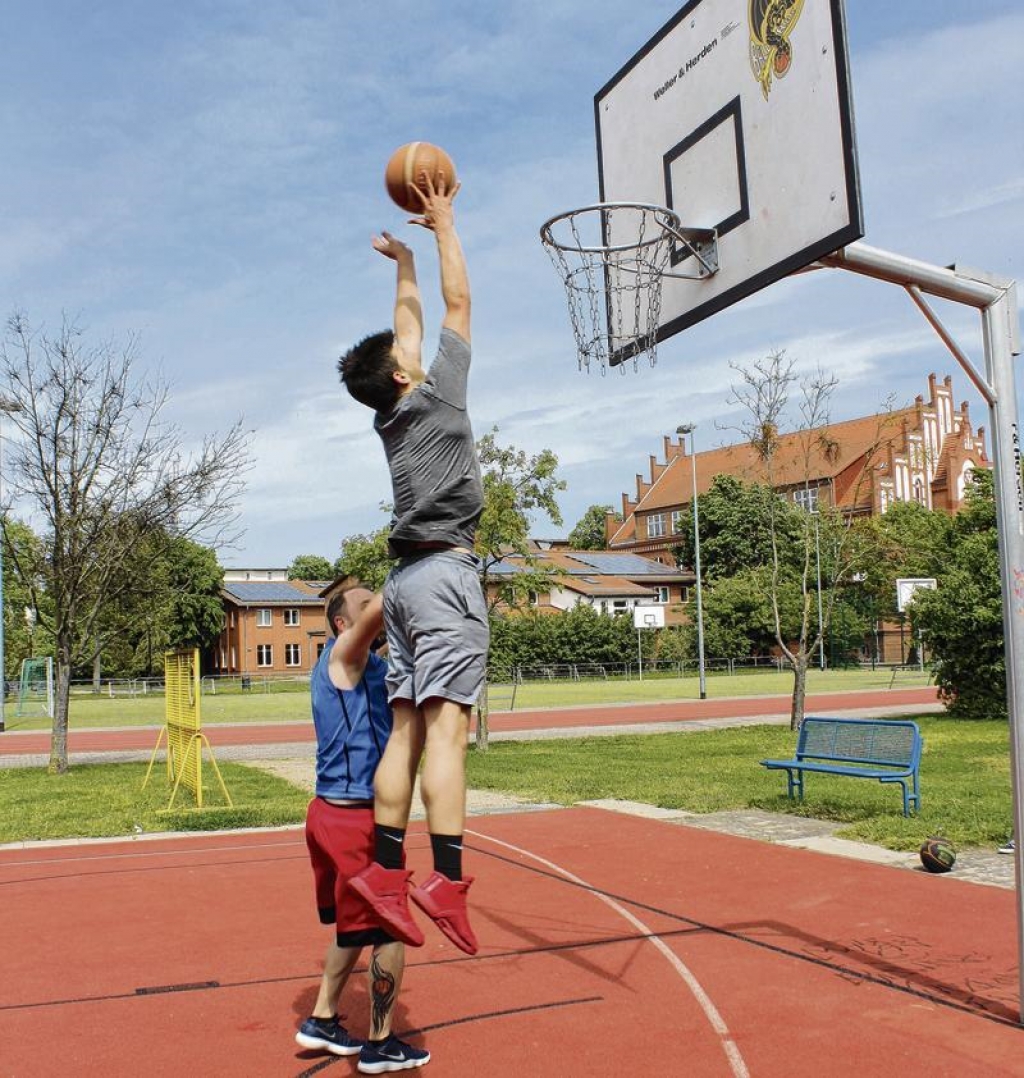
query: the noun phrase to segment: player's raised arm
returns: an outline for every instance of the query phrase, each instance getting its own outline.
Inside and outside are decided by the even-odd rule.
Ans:
[[[452,330],[470,342],[470,287],[465,259],[454,221],[453,202],[460,186],[457,182],[450,189],[442,176],[435,182],[427,172],[421,177],[420,184],[416,189],[423,203],[423,214],[411,222],[434,231],[439,253],[441,289],[445,308],[445,315],[442,326]]]
[[[423,321],[422,304],[417,279],[413,251],[406,245],[386,231],[379,236],[374,236],[372,242],[373,248],[383,255],[395,261],[397,270],[394,315],[394,329],[396,341],[404,354],[410,359],[420,360],[423,334]]]

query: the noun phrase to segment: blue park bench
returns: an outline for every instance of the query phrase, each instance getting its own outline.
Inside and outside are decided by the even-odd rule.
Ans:
[[[883,783],[899,782],[903,795],[903,814],[908,817],[912,803],[915,811],[920,810],[919,768],[923,742],[917,724],[911,721],[895,721],[806,717],[801,727],[794,757],[788,760],[761,760],[765,768],[787,770],[789,798],[797,794],[802,801],[804,792],[804,772],[810,771],[877,780]]]

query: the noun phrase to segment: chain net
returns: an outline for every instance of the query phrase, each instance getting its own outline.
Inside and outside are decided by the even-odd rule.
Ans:
[[[541,230],[541,239],[566,289],[569,313],[577,348],[579,369],[589,371],[595,362],[604,375],[608,366],[618,366],[623,373],[629,360],[637,371],[644,356],[652,367],[656,362],[663,275],[672,253],[673,236],[669,229],[679,227],[671,211],[639,204],[606,204],[580,209],[550,220]]]

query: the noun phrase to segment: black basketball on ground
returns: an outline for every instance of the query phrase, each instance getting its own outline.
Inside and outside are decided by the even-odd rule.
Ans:
[[[944,873],[950,871],[956,860],[956,852],[951,842],[943,837],[930,837],[920,847],[920,858],[923,865],[930,873]]]

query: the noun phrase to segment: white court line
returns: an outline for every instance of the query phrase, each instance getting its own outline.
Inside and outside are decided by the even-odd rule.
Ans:
[[[585,888],[636,928],[658,949],[685,982],[718,1037],[735,1078],[749,1078],[749,1071],[726,1023],[712,1001],[695,976],[672,949],[646,925],[614,899],[602,893],[580,878],[561,866],[530,851],[476,831],[467,830],[465,834],[480,838],[535,860],[565,878]]]

